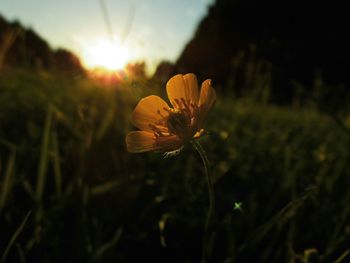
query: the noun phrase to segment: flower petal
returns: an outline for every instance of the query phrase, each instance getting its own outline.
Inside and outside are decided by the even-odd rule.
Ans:
[[[126,144],[128,152],[135,153],[139,153],[151,151],[160,151],[164,152],[171,151],[177,149],[181,147],[183,142],[175,135],[165,136],[156,137],[153,133],[144,131],[132,131],[127,134],[126,139]]]
[[[167,136],[161,136],[156,138],[156,140],[155,147],[156,147],[158,151],[167,152],[175,150],[180,148],[183,144],[183,142],[178,136],[174,135],[171,135]]]
[[[149,132],[143,131],[133,131],[128,133],[126,137],[126,141],[127,151],[133,153],[140,153],[150,151],[154,151],[155,149],[155,142],[156,138],[154,134]]]
[[[208,79],[202,83],[199,101],[199,108],[200,112],[199,121],[202,124],[199,126],[202,126],[205,118],[213,106],[216,100],[216,94],[215,90],[211,85],[211,81],[212,80]]]
[[[196,76],[192,73],[191,73],[184,75],[180,74],[176,75],[173,77],[168,81],[166,86],[168,97],[171,103],[174,107],[175,108],[181,108],[181,106],[176,102],[176,98],[177,100],[181,101],[183,98],[186,102],[189,101],[194,104],[198,104],[198,99],[199,95],[198,88],[198,84]]]
[[[161,129],[163,127],[159,127],[161,121],[169,115],[170,109],[168,105],[164,100],[157,96],[153,95],[144,98],[137,104],[131,118],[131,121],[138,129],[148,131],[154,131],[150,126],[150,124],[154,125],[162,130],[166,129]]]
[[[205,106],[209,111],[215,102],[216,98],[216,94],[215,90],[211,85],[211,81],[209,78],[202,83],[201,88],[199,103],[199,106],[205,105]]]

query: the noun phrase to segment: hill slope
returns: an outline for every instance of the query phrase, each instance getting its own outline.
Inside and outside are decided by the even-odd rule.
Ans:
[[[25,68],[33,68],[51,71],[57,71],[75,73],[83,73],[84,71],[78,57],[68,50],[63,49],[53,50],[45,40],[39,36],[36,32],[31,29],[24,28],[19,22],[8,22],[0,14],[0,67]]]
[[[213,78],[224,85],[232,71],[234,58],[240,50],[247,51],[252,43],[256,46],[256,55],[272,63],[275,85],[279,88],[284,87],[284,91],[287,95],[291,79],[299,81],[310,86],[315,74],[321,74],[323,79],[330,84],[349,83],[347,76],[347,70],[350,65],[350,41],[347,37],[346,28],[349,21],[344,4],[340,1],[329,3],[324,3],[312,1],[295,1],[289,0],[285,1],[269,0],[265,1],[251,0],[216,0],[214,4],[210,7],[207,16],[201,21],[194,36],[184,49],[177,62],[177,67],[184,72],[193,71]]]

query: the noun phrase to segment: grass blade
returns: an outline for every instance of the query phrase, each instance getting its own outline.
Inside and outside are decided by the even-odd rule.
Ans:
[[[119,227],[115,233],[111,241],[103,245],[99,248],[97,250],[94,254],[93,257],[94,260],[98,260],[99,259],[105,254],[105,252],[114,247],[119,241],[121,237],[123,231],[122,227]]]
[[[13,235],[10,240],[0,260],[0,263],[5,263],[6,261],[6,259],[11,248],[18,237],[23,230],[24,227],[28,220],[31,213],[31,211],[29,211],[26,215],[22,222]]]
[[[349,255],[350,251],[349,249],[347,250],[335,261],[334,262],[334,263],[338,263],[345,262],[342,260],[347,259],[345,258]]]
[[[14,167],[15,162],[16,154],[15,150],[13,149],[8,161],[4,179],[4,182],[3,182],[1,191],[0,196],[0,213],[1,213],[6,203],[7,198],[11,188]]]
[[[90,191],[91,194],[95,196],[96,195],[102,195],[112,191],[113,190],[119,186],[120,186],[120,184],[119,180],[114,180],[107,182],[93,187]]]
[[[37,202],[41,202],[44,189],[48,163],[48,155],[50,136],[51,125],[53,112],[51,106],[48,110],[46,117],[44,130],[41,147],[39,163],[38,168],[37,182],[36,189],[36,194]]]
[[[26,263],[25,255],[23,250],[21,246],[19,246],[21,245],[17,243],[16,245],[20,261],[20,263]]]
[[[58,140],[56,131],[53,131],[52,134],[52,141],[53,153],[52,157],[54,173],[55,182],[56,192],[57,196],[60,198],[62,194],[62,176],[60,162],[60,156],[59,151]]]

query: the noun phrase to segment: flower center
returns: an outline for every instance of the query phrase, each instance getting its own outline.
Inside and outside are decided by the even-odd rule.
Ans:
[[[190,133],[191,121],[191,117],[183,112],[171,112],[167,119],[167,125],[169,132],[178,136],[181,138],[185,138],[188,136],[192,136],[188,133]]]

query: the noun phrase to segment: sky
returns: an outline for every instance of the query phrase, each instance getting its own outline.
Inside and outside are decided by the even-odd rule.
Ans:
[[[33,29],[42,37],[47,40],[53,48],[63,47],[69,49],[81,57],[83,63],[88,66],[101,59],[112,61],[114,56],[120,58],[119,60],[138,61],[145,60],[149,71],[153,71],[158,62],[164,60],[175,61],[180,54],[186,44],[191,38],[199,22],[207,12],[209,6],[215,0],[58,0],[0,0],[0,14],[10,21],[17,19],[25,26]],[[108,52],[110,44],[118,47],[116,52]]]

